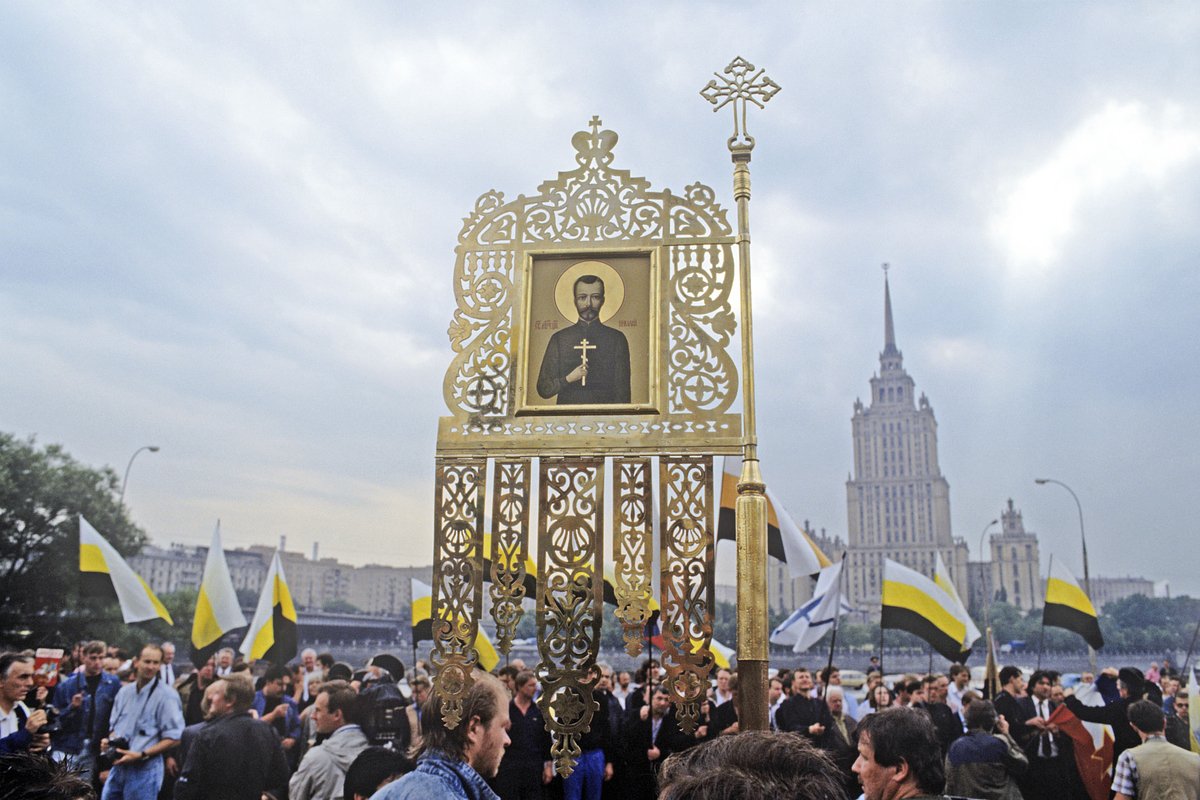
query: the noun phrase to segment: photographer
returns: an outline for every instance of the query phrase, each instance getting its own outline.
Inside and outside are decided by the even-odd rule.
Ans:
[[[101,741],[109,729],[109,720],[115,697],[121,686],[118,677],[103,672],[103,662],[106,650],[105,642],[93,641],[82,645],[80,658],[83,670],[72,674],[59,683],[55,691],[54,705],[60,713],[60,731],[51,736],[55,753],[65,753],[68,764],[85,778],[90,778]]]
[[[162,655],[158,645],[146,644],[135,663],[136,680],[119,691],[115,701],[109,738],[101,743],[102,757],[111,760],[112,767],[103,791],[103,800],[117,800],[156,797],[161,787],[164,770],[162,755],[177,744],[184,727],[181,701],[175,689],[161,680],[158,674]]]
[[[41,731],[48,723],[46,712],[40,709],[31,711],[23,701],[33,687],[34,678],[33,657],[17,653],[6,653],[0,656],[0,755],[23,751],[42,751],[49,747],[49,733]]]

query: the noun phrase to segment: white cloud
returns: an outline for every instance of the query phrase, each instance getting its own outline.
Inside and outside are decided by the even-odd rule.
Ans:
[[[1193,110],[1170,104],[1155,113],[1139,102],[1108,102],[1103,109],[1084,120],[1068,134],[1043,163],[999,188],[999,207],[991,222],[991,234],[1006,256],[1015,277],[1035,277],[1049,273],[1057,265],[1071,238],[1083,229],[1082,219],[1090,208],[1106,198],[1147,187],[1156,192],[1165,192],[1175,170],[1200,158],[1200,119]]]

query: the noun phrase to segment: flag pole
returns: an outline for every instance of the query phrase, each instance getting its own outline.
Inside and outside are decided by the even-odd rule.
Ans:
[[[1043,599],[1044,606],[1039,638],[1039,643],[1037,664],[1036,668],[1040,670],[1040,667],[1044,645],[1045,615],[1045,598]],[[1048,570],[1052,568],[1053,558],[1053,553],[1051,553],[1048,566]]]
[[[1180,671],[1181,676],[1185,679],[1187,678],[1187,672],[1188,664],[1193,653],[1197,638],[1200,633],[1200,620],[1198,620],[1183,664]],[[1195,687],[1193,687],[1193,691],[1195,691]]]
[[[841,613],[841,585],[847,551],[843,551],[841,561],[842,567],[838,574],[838,579],[831,591],[834,591],[835,605],[834,617],[829,654],[824,680],[822,684],[821,697],[827,692],[827,685],[833,670],[834,651]]]

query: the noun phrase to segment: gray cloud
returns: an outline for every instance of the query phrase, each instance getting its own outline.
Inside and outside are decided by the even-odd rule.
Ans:
[[[728,114],[712,115],[696,92],[739,42],[785,89],[754,117],[754,266],[761,436],[767,477],[796,517],[844,533],[851,402],[864,393],[882,343],[880,261],[891,261],[898,336],[909,370],[936,407],[956,533],[972,541],[1011,495],[1045,544],[1074,566],[1078,524],[1068,495],[1031,483],[1043,471],[1072,484],[1085,503],[1094,573],[1170,578],[1178,590],[1200,591],[1184,555],[1194,535],[1189,496],[1198,464],[1196,313],[1200,159],[1197,143],[1200,12],[1184,4],[1043,4],[1018,7],[952,4],[635,5],[569,9],[550,3],[462,12],[400,6],[103,7],[19,5],[0,32],[0,101],[5,109],[0,168],[0,363],[21,381],[0,398],[3,428],[63,443],[81,459],[123,467],[130,451],[152,440],[164,451],[139,459],[128,493],[136,517],[160,541],[206,542],[217,515],[232,545],[288,539],[352,561],[429,562],[432,456],[448,342],[454,237],[478,194],[495,187],[513,198],[572,165],[569,137],[595,113],[621,134],[618,164],[674,190],[701,179],[729,206]]]

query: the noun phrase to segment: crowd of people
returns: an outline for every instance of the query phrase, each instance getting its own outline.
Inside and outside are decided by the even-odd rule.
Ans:
[[[594,708],[589,729],[575,737],[575,767],[564,777],[547,724],[538,674],[516,658],[492,674],[479,672],[448,727],[426,663],[408,669],[393,655],[381,652],[359,668],[308,648],[293,665],[242,662],[232,650],[221,650],[195,670],[180,667],[171,644],[148,644],[131,655],[97,641],[79,643],[53,680],[35,674],[32,654],[4,653],[0,660],[0,800],[12,797],[211,800],[323,800],[367,798],[410,800],[450,797],[471,800],[677,800],[746,797],[781,791],[788,797],[885,800],[941,794],[1003,800],[1079,800],[1089,797],[1055,710],[1062,704],[1080,721],[1111,724],[1115,739],[1111,791],[1121,798],[1199,798],[1200,756],[1192,752],[1188,692],[1170,670],[1109,669],[1081,676],[1091,698],[1084,703],[1055,671],[1001,668],[999,692],[985,700],[966,667],[955,664],[946,673],[885,678],[872,670],[861,687],[844,687],[837,667],[773,671],[768,689],[770,732],[740,732],[738,674],[719,668],[694,726],[680,723],[659,663],[649,658],[632,674],[598,662],[589,674]],[[40,794],[10,794],[12,788],[44,787]]]

